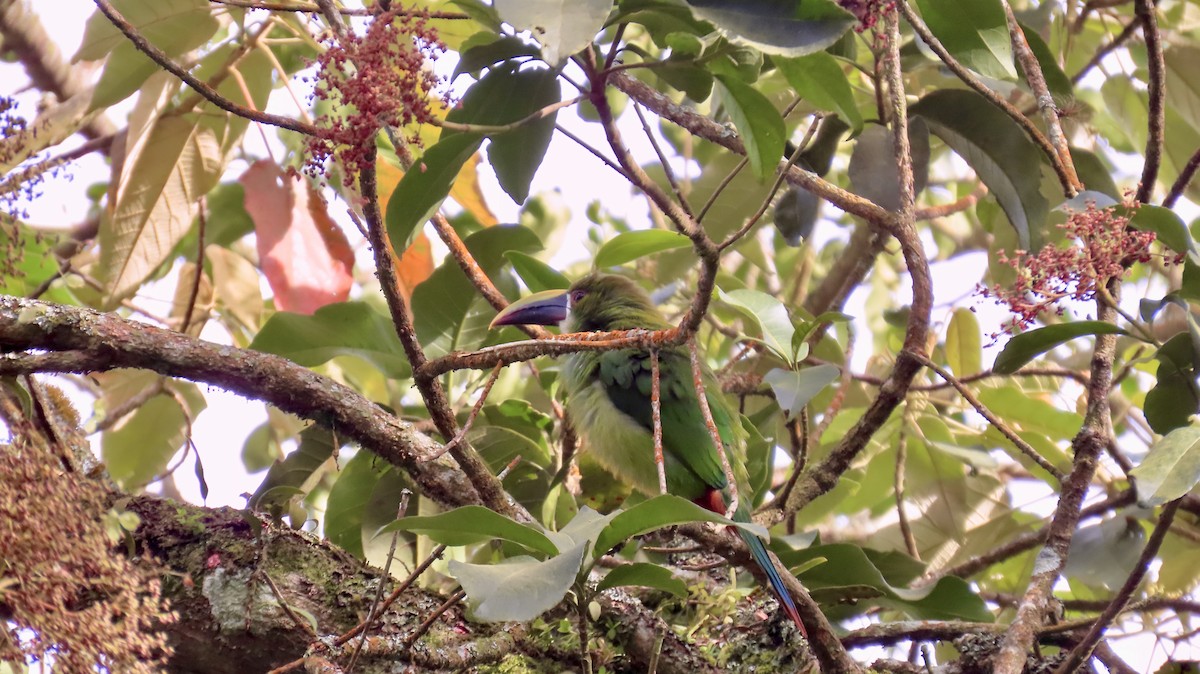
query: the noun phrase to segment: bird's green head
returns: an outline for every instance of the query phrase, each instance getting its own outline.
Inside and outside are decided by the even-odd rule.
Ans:
[[[562,323],[566,332],[624,330],[629,329],[663,329],[670,326],[654,306],[648,295],[634,282],[622,276],[594,272],[581,278],[564,291],[549,291],[538,293],[514,303],[500,312],[492,322],[492,326],[527,324],[552,325]]]

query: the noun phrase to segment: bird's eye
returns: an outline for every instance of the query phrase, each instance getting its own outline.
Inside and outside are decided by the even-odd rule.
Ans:
[[[570,294],[570,301],[572,305],[576,304],[584,298],[587,294],[585,290],[581,289],[575,289]]]

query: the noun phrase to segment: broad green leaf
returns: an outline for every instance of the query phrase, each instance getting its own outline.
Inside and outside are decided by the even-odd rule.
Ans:
[[[1172,430],[1152,446],[1144,459],[1130,474],[1135,477],[1139,504],[1143,507],[1152,507],[1177,499],[1192,490],[1200,480],[1200,426],[1194,418],[1190,425]]]
[[[570,56],[589,46],[596,35],[603,27],[612,7],[612,0],[495,0],[495,8],[502,19],[519,30],[528,30],[543,46],[543,54],[547,62],[557,67]]]
[[[467,595],[472,614],[477,619],[490,622],[531,620],[561,602],[574,583],[587,549],[587,545],[582,545],[543,561],[525,556],[513,558],[499,564],[489,565],[467,564],[453,559],[449,564],[449,573],[459,581]]]
[[[257,510],[281,503],[296,495],[306,494],[320,476],[320,470],[331,458],[335,449],[333,445],[334,437],[330,431],[318,426],[312,426],[300,433],[300,441],[298,447],[283,459],[274,463],[261,483],[249,500],[248,505],[251,509]]]
[[[447,196],[462,166],[475,154],[482,142],[482,137],[477,134],[455,134],[440,141],[426,150],[417,164],[404,174],[396,188],[386,201],[385,221],[389,238],[395,251],[403,251],[408,248],[416,234],[437,211]]]
[[[1012,374],[1036,357],[1070,340],[1087,335],[1113,334],[1128,335],[1126,331],[1114,325],[1098,321],[1074,321],[1031,330],[1015,336],[1007,343],[994,362],[993,370],[999,374]]]
[[[324,534],[329,541],[360,558],[364,557],[363,518],[366,505],[387,464],[370,452],[361,450],[337,473],[337,478],[330,489],[325,509]]]
[[[1014,121],[976,92],[967,90],[943,89],[927,95],[910,108],[911,114],[921,116],[930,124],[932,132],[939,137],[968,163],[1000,204],[1018,235],[1022,250],[1037,250],[1041,247],[1048,206],[1040,192],[1042,155]]]
[[[764,379],[770,386],[781,408],[787,411],[793,418],[797,417],[804,406],[827,386],[838,379],[841,370],[835,365],[823,364],[795,371],[776,367],[765,374]]]
[[[554,533],[552,537],[560,549],[571,549],[577,546],[585,544],[593,545],[603,531],[621,511],[617,511],[607,514],[600,514],[586,505],[581,507],[573,518],[559,531]]]
[[[747,289],[739,289],[728,292],[718,289],[718,296],[724,302],[738,309],[757,323],[762,333],[761,341],[780,358],[789,364],[793,362],[792,342],[795,329],[788,314],[787,309],[777,298],[759,291]]]
[[[194,25],[210,26],[209,31],[215,31],[219,24],[206,0],[114,0],[111,5],[148,40],[165,51],[179,39],[177,33]],[[72,58],[72,62],[100,60],[110,54],[121,44],[129,41],[101,12],[96,11],[88,18],[80,46]],[[174,55],[182,52],[185,48],[170,53]]]
[[[900,177],[891,130],[873,123],[862,131],[856,142],[850,160],[848,172],[852,191],[874,202],[885,209],[895,211],[901,208]],[[923,191],[928,181],[928,173],[930,152],[928,127],[920,117],[914,117],[909,124],[910,153],[914,180],[914,197]]]
[[[203,0],[118,0],[112,4],[150,43],[171,57],[176,57],[202,45],[211,38],[220,26],[208,3]],[[91,103],[92,110],[104,108],[124,99],[139,89],[149,77],[161,68],[139,50],[98,11],[89,18],[82,43],[72,61],[107,59],[104,70],[96,87]]]
[[[363,536],[364,556],[367,562],[381,568],[386,564],[393,536],[376,536],[372,534],[396,519],[399,506],[404,498],[406,489],[409,493],[410,501],[406,514],[416,515],[421,505],[421,501],[411,498],[419,490],[401,469],[392,466],[384,468],[381,476],[375,484],[363,508],[361,530]],[[397,567],[393,564],[393,574]]]
[[[125,489],[131,491],[139,489],[164,472],[170,460],[187,442],[190,423],[206,406],[206,401],[198,388],[193,383],[175,382],[170,385],[179,394],[178,398],[163,393],[153,397],[101,436],[101,454],[109,475]]]
[[[544,69],[516,70],[514,64],[494,68],[467,90],[459,104],[447,116],[447,122],[498,126],[515,123],[544,108],[560,101],[561,93],[556,71]],[[491,136],[487,154],[501,187],[519,205],[528,199],[531,180],[542,163],[553,134],[556,112],[506,132]],[[440,144],[460,134],[447,128],[442,134]]]
[[[1100,522],[1080,527],[1073,534],[1067,560],[1062,574],[1093,586],[1114,590],[1121,587],[1135,566],[1142,551],[1145,532],[1139,521],[1127,515],[1108,518]]]
[[[958,308],[953,313],[947,332],[945,345],[948,364],[955,375],[959,378],[977,373],[982,370],[982,346],[980,326],[974,312],[965,308]]]
[[[999,0],[917,0],[917,5],[925,22],[930,30],[954,57],[962,64],[985,76],[1012,81],[1017,78],[1004,10]]]
[[[796,93],[817,109],[836,113],[850,124],[853,134],[857,135],[862,130],[863,120],[855,101],[849,81],[838,60],[824,51],[795,58],[776,57],[773,62]]]
[[[760,180],[773,173],[780,162],[784,150],[786,130],[781,116],[769,99],[753,87],[730,75],[717,74],[718,90],[721,95],[721,102],[741,137],[753,173]]]
[[[1130,221],[1130,225],[1140,230],[1156,233],[1157,240],[1176,253],[1185,254],[1195,251],[1195,245],[1185,223],[1174,211],[1160,206],[1148,205],[1141,205],[1134,212]]]
[[[414,289],[411,306],[417,335],[429,358],[438,357],[453,350],[475,348],[488,337],[488,325],[495,312],[481,297],[456,262],[448,257],[431,276]],[[516,295],[516,284],[500,272],[505,261],[505,253],[513,250],[529,253],[539,252],[543,245],[532,231],[524,227],[507,225],[484,228],[467,237],[464,243],[484,273],[511,297]]]
[[[1200,411],[1200,387],[1196,382],[1197,365],[1200,361],[1196,356],[1192,335],[1187,333],[1180,333],[1168,340],[1155,355],[1158,365],[1155,385],[1146,395],[1143,409],[1147,422],[1156,433],[1165,434],[1190,424],[1190,417]]]
[[[646,587],[667,592],[677,597],[687,597],[687,587],[684,581],[675,576],[669,569],[654,564],[644,563],[633,563],[616,567],[607,574],[597,586],[597,592],[616,587],[633,586]]]
[[[506,540],[547,555],[557,555],[559,550],[547,535],[530,526],[520,524],[483,506],[463,506],[438,515],[401,518],[385,526],[377,533],[381,534],[399,530],[423,534],[443,544],[457,546],[491,540]]]
[[[136,290],[147,277],[165,261],[188,230],[198,209],[198,196],[205,194],[216,185],[224,166],[224,157],[217,138],[208,130],[200,127],[201,115],[189,114],[181,116],[162,117],[153,122],[143,143],[127,158],[116,191],[116,198],[106,211],[99,231],[100,255],[97,272],[102,274],[106,292],[106,304],[113,305]]]
[[[603,244],[596,254],[594,263],[597,268],[614,267],[659,252],[688,247],[692,244],[687,237],[676,232],[658,229],[646,229],[626,232],[619,234]]]
[[[985,406],[1015,429],[1043,433],[1050,438],[1058,440],[1069,439],[1075,436],[1078,432],[1083,420],[1082,415],[1073,409],[1065,410],[1050,403],[1045,396],[1032,396],[1014,384],[1004,386],[982,388],[977,395]],[[1042,455],[1051,460],[1056,457],[1043,450]]]
[[[255,350],[280,355],[308,368],[320,365],[337,356],[356,356],[377,367],[390,378],[401,379],[411,376],[411,368],[389,319],[360,300],[326,305],[311,315],[277,312],[268,319],[249,347]]]
[[[1099,156],[1090,151],[1075,147],[1070,147],[1070,153],[1078,175],[1080,179],[1089,191],[1100,192],[1117,201],[1122,197],[1122,193],[1113,180],[1110,169]]]
[[[537,258],[519,251],[507,251],[504,255],[512,265],[514,270],[531,292],[539,292],[556,289],[567,289],[570,285],[570,281],[562,274]]]
[[[788,56],[801,56],[821,51],[832,45],[855,24],[855,17],[828,0],[805,0],[801,2],[793,0],[687,0],[695,16],[713,24],[720,33],[733,43],[752,47],[768,54]]]
[[[799,550],[778,551],[781,561],[790,568],[807,564],[816,558],[825,558],[825,563],[804,570],[797,576],[815,596],[832,600],[847,591],[859,598],[864,598],[864,588],[875,591],[874,601],[892,605],[918,619],[961,619],[985,622],[992,622],[995,618],[986,605],[963,580],[951,577],[943,578],[936,584],[914,589],[896,586],[887,579],[864,549],[852,544],[840,543],[814,546]]]
[[[477,44],[465,49],[461,54],[451,78],[452,80],[465,73],[475,73],[486,67],[514,58],[522,56],[535,56],[538,52],[537,47],[516,36],[506,36],[481,44]],[[495,37],[494,33],[487,32],[479,34],[491,38]]]
[[[711,522],[738,527],[764,539],[769,536],[764,528],[752,523],[736,522],[706,509],[692,502],[674,495],[659,495],[620,512],[601,533],[593,550],[593,557],[599,557],[631,537],[668,526],[691,522]]]

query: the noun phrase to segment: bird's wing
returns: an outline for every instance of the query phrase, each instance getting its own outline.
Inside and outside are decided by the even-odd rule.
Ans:
[[[715,489],[724,489],[728,482],[698,403],[690,361],[686,353],[679,350],[667,350],[659,352],[661,420],[664,450],[706,484]],[[614,406],[651,432],[653,428],[651,400],[652,388],[652,365],[649,353],[633,350],[607,351],[600,356],[596,374]],[[737,415],[722,395],[714,378],[706,373],[705,377],[706,395],[713,418],[727,451],[734,451],[741,430]],[[740,455],[729,457],[736,470],[742,466]]]

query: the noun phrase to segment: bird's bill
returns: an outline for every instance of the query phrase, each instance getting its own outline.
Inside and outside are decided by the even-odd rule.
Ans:
[[[492,328],[509,325],[557,325],[566,319],[568,311],[568,292],[564,290],[549,290],[533,294],[514,302],[504,309],[494,318],[489,327]]]

